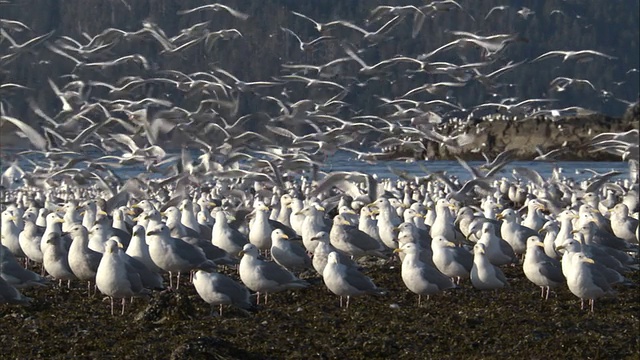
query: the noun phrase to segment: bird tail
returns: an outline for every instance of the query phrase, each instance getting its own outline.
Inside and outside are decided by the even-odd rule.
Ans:
[[[207,260],[199,265],[196,269],[201,270],[207,272],[213,272],[217,270],[217,266],[213,261],[209,260]]]

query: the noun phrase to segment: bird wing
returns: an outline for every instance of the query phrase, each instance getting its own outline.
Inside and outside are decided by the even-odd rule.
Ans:
[[[344,274],[343,279],[351,286],[355,288],[360,291],[369,292],[376,292],[377,288],[370,278],[366,276],[360,272],[355,268],[347,267],[341,264],[344,270]]]
[[[566,280],[562,272],[560,265],[550,261],[543,261],[538,263],[538,270],[540,274],[549,279],[555,282],[562,283]]]
[[[466,270],[470,272],[473,266],[473,254],[465,249],[460,247],[455,247],[457,248],[452,248],[450,249],[454,249],[453,254],[453,260],[462,265],[465,269]]]
[[[39,150],[46,151],[48,144],[47,140],[38,132],[28,125],[19,119],[7,116],[0,116],[0,120],[8,121],[20,129],[28,139],[34,147]]]
[[[256,271],[268,280],[273,281],[281,285],[284,285],[296,281],[297,279],[293,274],[276,263],[274,262],[263,262],[257,267]]]

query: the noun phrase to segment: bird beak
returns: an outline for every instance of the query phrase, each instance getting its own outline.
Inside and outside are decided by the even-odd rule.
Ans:
[[[150,236],[155,235],[160,233],[156,230],[150,230],[152,231],[148,231],[146,234],[146,236]]]
[[[83,216],[85,215],[85,211],[81,211],[79,214]]]
[[[105,211],[101,210],[100,209],[97,213],[100,215],[108,216],[106,215],[108,215]]]
[[[584,259],[583,257],[583,262],[594,264],[595,264],[595,261],[593,259],[586,257]]]
[[[62,219],[58,218],[54,220],[54,223],[63,223],[65,222],[64,219]]]
[[[543,248],[544,248],[544,244],[540,242],[536,241],[536,242],[535,244],[540,247]]]
[[[242,249],[238,254],[238,256],[242,257],[245,253]]]
[[[565,246],[564,245],[560,245],[558,246],[554,249],[558,251],[560,250],[564,250],[565,248]]]
[[[281,237],[284,239],[289,239],[288,235],[284,234],[283,233]]]
[[[579,231],[574,229],[575,230],[573,230],[569,233],[574,234],[579,232]]]
[[[450,241],[447,241],[445,242],[446,246],[451,247],[456,247],[456,244]]]
[[[166,216],[166,212],[160,212],[161,217],[162,216]]]
[[[538,230],[538,233],[542,233],[548,231],[544,228],[542,228]]]
[[[393,250],[393,253],[399,253],[404,251],[400,248],[397,248]]]
[[[137,204],[134,204],[130,207],[135,208],[139,208],[141,207]]]
[[[116,242],[118,247],[122,249],[124,249],[124,247],[122,243],[118,242]]]

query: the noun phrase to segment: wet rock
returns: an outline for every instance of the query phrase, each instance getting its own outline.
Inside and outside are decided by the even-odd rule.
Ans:
[[[201,337],[193,339],[189,339],[177,347],[172,353],[170,358],[171,360],[196,359],[213,359],[217,360],[236,359],[248,359],[255,358],[245,351],[237,348],[227,341],[212,337]]]
[[[149,323],[160,324],[170,320],[188,320],[196,318],[196,311],[190,299],[185,293],[170,290],[166,290],[156,294],[155,296],[151,298],[146,308],[136,315],[135,320]]]

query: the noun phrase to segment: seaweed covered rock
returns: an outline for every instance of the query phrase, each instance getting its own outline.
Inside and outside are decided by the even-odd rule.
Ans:
[[[145,309],[135,316],[136,321],[142,321],[156,324],[160,324],[170,320],[190,320],[196,318],[196,311],[190,299],[186,294],[179,292],[165,290],[159,293],[151,299]]]
[[[188,340],[179,345],[172,353],[170,358],[171,360],[196,359],[230,360],[237,359],[249,359],[254,358],[246,351],[239,349],[229,342],[224,340],[212,337],[200,337]]]
[[[640,101],[636,101],[634,104],[630,105],[622,117],[623,121],[628,122],[635,122],[637,126],[640,119]]]

